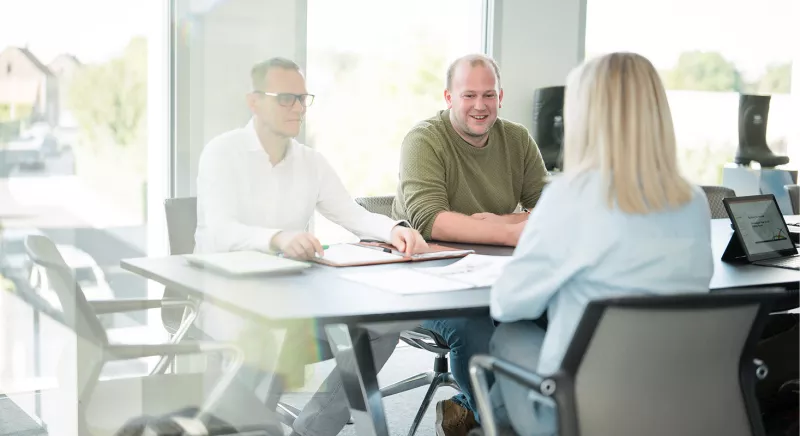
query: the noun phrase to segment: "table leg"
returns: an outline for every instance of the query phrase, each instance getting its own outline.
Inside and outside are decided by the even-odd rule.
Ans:
[[[346,339],[335,355],[337,365],[341,374],[343,386],[355,423],[356,433],[361,436],[389,436],[382,400],[382,396],[378,385],[377,376],[369,335],[365,328],[356,326],[347,326],[346,331]],[[325,326],[330,337],[331,331],[340,328],[335,325]]]

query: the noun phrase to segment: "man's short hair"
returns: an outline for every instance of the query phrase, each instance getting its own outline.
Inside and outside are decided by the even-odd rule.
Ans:
[[[281,57],[274,57],[258,63],[253,66],[251,70],[251,78],[253,90],[265,90],[267,86],[267,82],[266,77],[269,70],[275,68],[280,68],[294,70],[300,72],[300,66],[292,60]]]
[[[446,79],[446,89],[450,91],[455,70],[462,62],[469,62],[470,66],[475,67],[473,66],[481,65],[492,69],[496,77],[497,87],[500,88],[500,73],[499,68],[494,59],[484,54],[470,54],[461,57],[453,61],[448,68]]]

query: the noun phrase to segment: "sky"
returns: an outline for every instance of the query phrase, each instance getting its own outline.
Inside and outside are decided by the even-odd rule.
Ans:
[[[793,49],[791,29],[797,22],[799,0],[588,0],[586,53],[596,53],[617,50],[637,51],[648,57],[660,68],[670,68],[681,52],[691,50],[720,51],[748,74],[759,74],[769,63],[790,61]],[[119,52],[132,36],[146,34],[155,23],[153,13],[164,0],[0,0],[0,50],[8,45],[26,46],[45,63],[59,54],[67,51],[85,62],[101,61]],[[364,21],[374,24],[385,18],[388,8],[396,19],[398,5],[414,6],[415,2],[398,2],[394,0],[309,0],[309,7],[326,7],[324,15],[334,17],[336,13],[350,14],[363,6],[370,15],[381,18]],[[335,20],[329,20],[331,31],[336,32],[338,41],[365,37],[364,29],[338,27]],[[442,15],[441,27],[447,27],[447,21],[459,16],[430,4],[439,0],[428,0],[427,14]],[[178,0],[192,2],[192,9],[199,12],[234,0]],[[480,0],[464,0],[463,4],[471,7],[480,4]]]
[[[747,75],[760,74],[768,64],[776,62],[790,62],[796,50],[798,34],[792,29],[800,24],[800,0],[588,0],[587,9],[586,53],[599,53],[621,50],[635,51],[647,57],[659,68],[671,68],[681,52],[690,50],[719,51]]]
[[[8,45],[27,47],[44,63],[48,63],[60,53],[69,53],[75,55],[83,62],[96,62],[105,60],[120,52],[133,36],[146,34],[151,23],[149,13],[150,9],[142,4],[160,0],[0,0],[0,51]]]

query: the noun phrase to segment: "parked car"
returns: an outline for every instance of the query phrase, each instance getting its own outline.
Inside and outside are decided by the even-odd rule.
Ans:
[[[59,153],[58,139],[54,133],[52,128],[46,123],[35,123],[20,133],[18,137],[9,141],[2,150],[0,148],[0,163],[7,167],[16,166],[23,168],[43,168],[46,163],[46,157]]]
[[[46,157],[57,152],[57,143],[54,136],[49,134],[42,136],[22,136],[16,139],[9,141],[1,151],[3,155],[2,160],[6,166],[13,166],[17,165],[21,168],[32,168],[39,169],[44,167],[46,162]]]

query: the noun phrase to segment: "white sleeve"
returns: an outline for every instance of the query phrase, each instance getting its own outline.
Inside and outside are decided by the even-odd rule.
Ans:
[[[320,182],[319,195],[317,201],[317,210],[328,219],[354,233],[361,238],[367,238],[390,242],[392,228],[405,221],[396,221],[386,216],[370,212],[357,204],[350,196],[339,177],[324,157],[316,152],[316,161]]]
[[[248,200],[237,197],[236,180],[237,175],[235,156],[226,150],[223,144],[216,144],[212,142],[204,150],[200,158],[197,182],[198,210],[203,216],[197,218],[203,223],[204,233],[204,250],[218,252],[252,250],[269,252],[271,238],[281,230],[242,224],[239,218],[241,203]]]
[[[552,297],[558,292],[562,285],[584,268],[586,264],[585,259],[575,250],[568,250],[573,241],[580,240],[580,227],[572,224],[574,214],[567,213],[567,208],[559,202],[568,201],[550,190],[546,190],[531,214],[510,262],[506,265],[502,274],[491,290],[490,305],[491,317],[502,322],[510,322],[526,319],[535,319],[541,316],[547,308]]]

